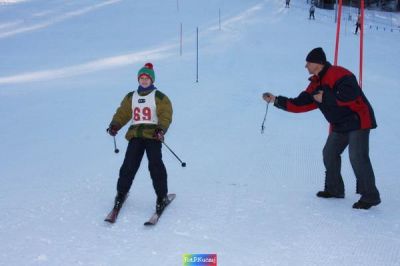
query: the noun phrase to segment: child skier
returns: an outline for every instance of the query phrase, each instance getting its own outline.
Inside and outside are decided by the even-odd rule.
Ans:
[[[154,86],[155,76],[152,63],[148,63],[138,71],[137,77],[139,85],[137,90],[129,93],[125,96],[113,117],[107,131],[111,136],[115,136],[121,128],[129,122],[131,123],[125,137],[129,141],[124,160],[119,172],[119,178],[117,184],[117,193],[114,204],[114,210],[119,210],[122,206],[131,187],[134,178],[145,152],[149,162],[148,167],[155,192],[157,196],[156,207],[156,212],[160,213],[169,202],[167,196],[168,190],[166,169],[162,160],[162,155],[161,151],[164,135],[167,131],[172,121],[172,106],[168,97]]]

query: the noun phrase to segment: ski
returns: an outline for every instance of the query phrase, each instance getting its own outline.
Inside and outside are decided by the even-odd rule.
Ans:
[[[159,219],[164,211],[171,202],[175,199],[176,195],[177,194],[168,194],[169,203],[168,201],[168,203],[160,213],[155,212],[150,218],[150,219],[143,224],[146,226],[152,226],[156,225]]]
[[[120,209],[117,209],[113,208],[109,214],[107,216],[104,221],[111,223],[115,223],[119,213]]]

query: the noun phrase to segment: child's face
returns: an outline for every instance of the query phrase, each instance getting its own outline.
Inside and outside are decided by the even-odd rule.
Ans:
[[[143,76],[140,76],[139,81],[140,86],[143,86],[141,87],[146,88],[150,86],[151,84],[152,83],[150,78],[145,75],[141,75]]]

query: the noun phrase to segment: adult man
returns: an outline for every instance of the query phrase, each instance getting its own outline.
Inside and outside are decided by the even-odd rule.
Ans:
[[[369,155],[369,130],[377,127],[372,107],[359,86],[355,77],[349,70],[339,66],[333,66],[327,61],[323,49],[319,47],[312,50],[306,57],[307,62],[305,66],[311,75],[308,87],[295,98],[289,98],[282,96],[275,96],[268,92],[263,94],[263,98],[268,102],[273,102],[275,106],[286,111],[298,113],[310,111],[319,108],[330,125],[330,132],[323,151],[323,159],[326,170],[324,190],[317,193],[317,197],[328,198],[344,198],[344,183],[340,172],[341,164],[341,155],[345,148],[349,145],[349,155],[352,167],[357,180],[357,193],[361,194],[360,200],[352,205],[355,209],[367,209],[380,203],[380,196],[375,184],[375,178]]]

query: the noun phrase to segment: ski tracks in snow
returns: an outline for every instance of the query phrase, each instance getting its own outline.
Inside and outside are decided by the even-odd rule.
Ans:
[[[159,60],[168,58],[176,54],[179,44],[171,43],[145,50],[110,57],[102,58],[81,64],[39,71],[28,72],[12,75],[0,77],[0,85],[15,84],[73,77],[99,71],[130,65],[147,60]],[[52,18],[48,18],[41,22],[33,23],[27,25],[23,20],[13,21],[0,24],[0,39],[10,37],[18,34],[30,32],[46,28],[63,21],[82,15],[100,8],[120,2],[122,0],[110,0],[105,2],[98,4],[81,8],[74,11],[70,11]],[[223,38],[221,35],[210,37],[209,34],[213,34],[218,30],[218,26],[212,25],[205,29],[201,34],[205,34],[206,39],[211,39],[211,49],[215,49],[223,43],[229,43],[232,38],[236,38],[241,34],[234,29],[246,22],[253,22],[256,13],[261,11],[267,5],[267,1],[250,7],[238,14],[225,19],[221,26],[227,29]],[[47,17],[52,15],[57,12],[54,10],[46,10],[36,14],[35,17]],[[186,36],[185,41],[194,39],[194,37]]]
[[[58,11],[54,10],[41,11],[41,12],[32,14],[31,16],[23,20],[21,20],[0,24],[0,39],[14,36],[20,34],[34,31],[46,28],[58,23],[80,16],[84,15],[88,13],[96,10],[100,8],[120,2],[122,0],[111,0],[95,4],[90,6],[82,7],[78,9],[54,15]],[[39,17],[43,17],[42,21],[37,21],[41,18]]]

